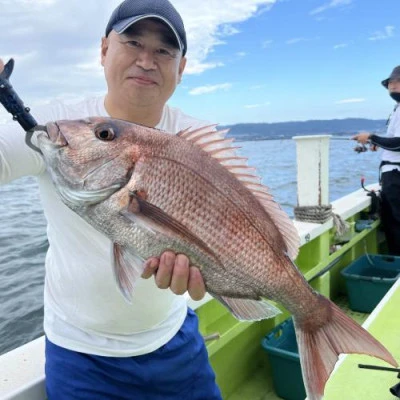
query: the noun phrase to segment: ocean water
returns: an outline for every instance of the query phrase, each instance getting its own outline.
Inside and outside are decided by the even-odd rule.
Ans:
[[[35,178],[26,177],[0,187],[0,355],[42,335],[43,307],[44,262],[48,245],[46,237],[46,222],[43,214]],[[256,167],[265,184],[269,187],[275,198],[292,217],[297,200],[296,189],[296,146],[294,140],[264,140],[266,141],[241,142],[239,152],[250,159],[248,164]],[[364,176],[367,184],[376,182],[378,178],[379,153],[369,152],[358,154],[353,151],[355,143],[349,140],[332,140],[330,146],[330,202],[360,188],[360,177]]]

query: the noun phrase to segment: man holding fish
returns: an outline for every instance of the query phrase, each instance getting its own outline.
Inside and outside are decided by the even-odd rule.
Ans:
[[[48,225],[48,237],[50,245],[46,259],[45,308],[44,325],[46,337],[46,381],[47,393],[50,400],[77,399],[221,399],[202,338],[198,331],[197,318],[193,311],[187,308],[185,296],[181,296],[187,291],[195,301],[205,296],[205,286],[199,269],[191,265],[187,256],[170,251],[152,255],[145,263],[142,276],[131,304],[127,303],[118,291],[112,273],[109,239],[102,235],[73,213],[59,201],[45,173],[45,166],[41,156],[28,148],[23,141],[23,136],[15,124],[8,124],[0,128],[0,181],[5,183],[25,175],[37,175]],[[101,59],[108,88],[106,96],[87,100],[74,106],[49,107],[34,113],[41,122],[60,119],[76,119],[97,115],[108,116],[175,133],[184,129],[204,126],[205,122],[197,120],[165,104],[180,82],[186,63],[186,34],[182,19],[174,7],[166,0],[126,0],[119,5],[111,16],[101,43]],[[0,59],[0,72],[5,66]]]
[[[397,366],[396,361],[384,347],[329,300],[313,290],[293,262],[298,255],[299,237],[293,224],[243,158],[238,157],[224,131],[217,131],[165,104],[180,81],[185,65],[186,37],[181,17],[167,0],[125,0],[112,15],[102,42],[101,55],[108,87],[106,97],[88,100],[76,107],[63,107],[40,119],[48,122],[34,140],[42,155],[26,148],[23,139],[2,133],[3,182],[30,172],[37,175],[47,220],[50,247],[46,262],[45,313],[47,390],[50,399],[221,399],[193,311],[187,309],[185,298],[179,295],[187,290],[194,299],[202,298],[206,289],[238,319],[252,321],[273,317],[281,311],[267,299],[283,304],[293,315],[308,400],[319,400],[340,353],[367,353]],[[154,275],[156,280],[142,280]]]

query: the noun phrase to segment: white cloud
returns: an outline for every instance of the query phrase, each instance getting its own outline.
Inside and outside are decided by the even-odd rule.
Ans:
[[[212,93],[220,90],[224,90],[224,91],[228,90],[232,87],[232,83],[223,83],[225,84],[209,85],[201,86],[193,89],[189,91],[190,96],[191,95],[200,95]]]
[[[336,49],[348,47],[348,44],[346,43],[341,43],[336,45],[332,48]]]
[[[357,103],[361,103],[366,101],[366,99],[364,98],[348,98],[350,99],[345,99],[337,101],[335,104],[344,104]]]
[[[314,9],[310,12],[310,15],[315,15],[323,12],[329,9],[336,8],[336,7],[345,6],[350,4],[354,1],[352,0],[332,0],[328,3],[326,3],[321,6]]]
[[[298,43],[304,41],[306,41],[306,39],[302,37],[298,37],[300,38],[293,38],[286,41],[286,44],[290,44],[289,45]]]
[[[238,52],[235,54],[239,57],[244,57],[248,54],[247,53],[242,51],[243,52]]]
[[[100,43],[111,12],[118,6],[121,0],[0,0],[1,52],[0,57],[7,61],[10,56],[16,59],[15,72],[11,80],[20,89],[21,95],[27,101],[34,99],[43,100],[55,98],[61,93],[79,96],[83,93],[89,94],[104,91],[106,87],[100,62]],[[277,0],[205,0],[201,1],[171,0],[184,19],[188,41],[188,62],[184,74],[200,74],[206,71],[224,66],[224,60],[216,58],[213,52],[216,46],[222,46],[227,38],[239,33],[241,23],[271,9]]]
[[[259,84],[261,85],[254,85],[249,88],[252,90],[258,90],[263,89],[268,85],[264,84]]]
[[[192,74],[200,74],[207,70],[213,69],[215,68],[224,66],[224,63],[221,62],[213,63],[195,62],[197,63],[188,63],[188,64],[185,69],[185,74],[191,75]]]
[[[28,62],[32,62],[38,56],[38,52],[34,51],[29,51],[31,52],[23,53],[19,53],[7,54],[1,55],[4,60],[4,62],[8,61],[11,58],[13,58],[16,64],[19,66],[24,63]]]
[[[243,107],[247,109],[251,109],[258,108],[268,106],[270,105],[270,102],[265,102],[267,103],[255,104],[246,105]]]
[[[29,0],[1,0],[1,4],[5,7],[9,7],[12,6],[16,8],[26,6],[36,8],[40,8],[51,5],[55,4],[58,0],[33,0],[35,1]]]
[[[394,36],[394,32],[395,28],[394,26],[386,26],[383,31],[378,31],[374,32],[372,36],[369,39],[369,40],[374,41],[378,40],[382,40],[390,38]]]
[[[273,40],[265,40],[264,42],[263,40],[262,47],[263,48],[269,48],[273,42]]]
[[[227,24],[228,25],[223,25],[220,30],[220,34],[223,36],[231,36],[240,33],[240,31],[231,25]]]
[[[217,3],[212,0],[195,1],[181,0],[171,0],[182,15],[187,32],[188,40],[188,62],[186,73],[200,73],[208,69],[217,67],[224,64],[220,62],[211,63],[205,62],[215,46],[224,44],[223,39],[239,32],[233,25],[247,20],[271,8],[277,0],[219,0]]]

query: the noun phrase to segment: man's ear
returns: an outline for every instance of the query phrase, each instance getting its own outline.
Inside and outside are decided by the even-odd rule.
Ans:
[[[106,37],[102,37],[101,42],[101,65],[104,66],[105,58],[107,53],[108,47],[108,38]]]
[[[186,65],[187,59],[184,57],[182,57],[180,61],[178,72],[178,83],[180,83],[181,82],[183,73]]]

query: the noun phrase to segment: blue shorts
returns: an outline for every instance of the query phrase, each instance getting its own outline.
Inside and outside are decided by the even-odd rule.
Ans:
[[[47,395],[49,400],[182,400],[222,400],[221,394],[215,382],[215,375],[211,368],[203,339],[199,333],[197,316],[190,308],[183,325],[176,335],[166,344],[154,352],[140,356],[128,357],[106,357],[74,352],[55,345],[46,338],[46,362],[45,366]]]

